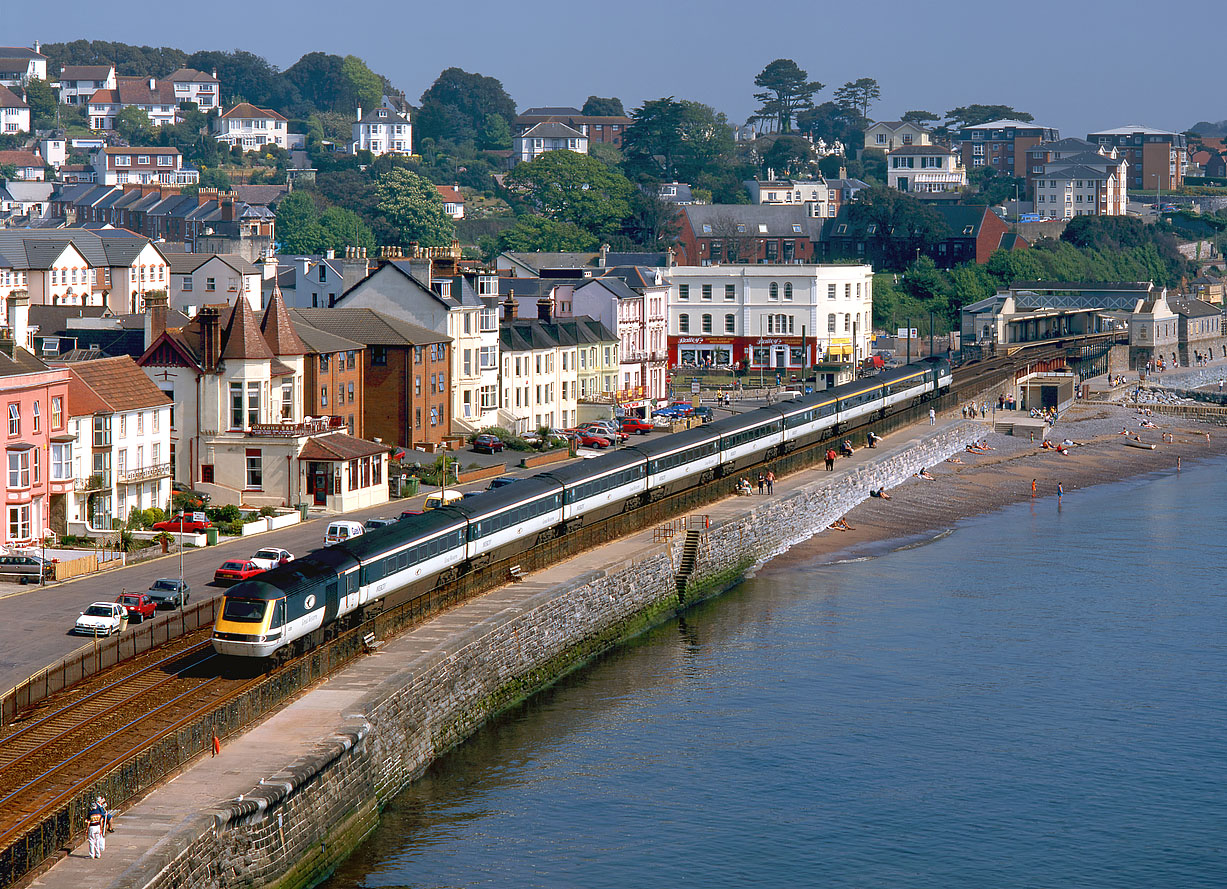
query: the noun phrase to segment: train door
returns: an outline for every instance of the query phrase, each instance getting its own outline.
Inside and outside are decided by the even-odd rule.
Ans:
[[[324,620],[325,625],[329,624],[336,619],[339,609],[339,584],[335,581],[326,585],[325,615]]]

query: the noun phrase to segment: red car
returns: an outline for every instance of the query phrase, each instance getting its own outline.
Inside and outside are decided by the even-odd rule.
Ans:
[[[145,593],[121,593],[114,601],[124,606],[128,613],[129,620],[135,623],[142,622],[155,616],[158,604]]]
[[[655,427],[650,423],[638,418],[632,417],[626,417],[621,422],[621,429],[624,433],[647,434],[653,431]]]
[[[596,434],[588,430],[583,429],[567,430],[572,433],[575,439],[581,446],[597,448],[607,448],[611,444],[610,439]]]
[[[159,531],[191,533],[199,533],[213,526],[202,511],[183,514],[177,514],[168,520],[154,524],[153,529]]]
[[[223,563],[215,572],[214,583],[220,585],[237,583],[251,578],[263,572],[262,568],[250,560],[229,560]]]

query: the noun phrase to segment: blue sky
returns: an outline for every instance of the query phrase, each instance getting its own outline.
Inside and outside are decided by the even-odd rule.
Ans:
[[[790,57],[828,87],[817,98],[823,102],[842,83],[867,75],[880,81],[882,98],[870,116],[883,120],[917,108],[941,113],[960,104],[1012,104],[1068,136],[1133,123],[1181,131],[1201,119],[1227,119],[1227,106],[1212,41],[1198,39],[1198,25],[1227,22],[1221,2],[1202,0],[1149,10],[1152,28],[1127,4],[1113,6],[1085,0],[1040,0],[1027,4],[943,4],[888,0],[835,6],[788,0],[761,5],[725,0],[621,0],[615,4],[537,0],[517,5],[479,0],[457,2],[237,2],[233,0],[153,4],[60,0],[51,3],[5,3],[0,44],[25,44],[87,38],[195,49],[250,49],[283,69],[310,50],[359,55],[416,101],[442,69],[452,65],[500,78],[518,105],[580,105],[589,94],[620,96],[628,110],[645,99],[669,95],[707,102],[741,123],[753,110],[753,78],[771,59]]]

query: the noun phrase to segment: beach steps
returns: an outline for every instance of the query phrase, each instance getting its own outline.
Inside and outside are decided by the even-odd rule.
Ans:
[[[1034,437],[1043,439],[1047,425],[1044,420],[1032,417],[1027,414],[1003,414],[999,413],[993,425],[993,432],[1020,437],[1030,437],[1034,432]]]

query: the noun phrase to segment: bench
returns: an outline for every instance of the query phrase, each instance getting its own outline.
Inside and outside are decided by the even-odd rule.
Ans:
[[[514,582],[519,582],[525,580],[526,574],[519,564],[509,567],[508,572],[510,579]]]
[[[363,637],[363,645],[367,651],[374,651],[384,643],[381,641],[377,641],[375,634],[372,632],[368,632]]]

